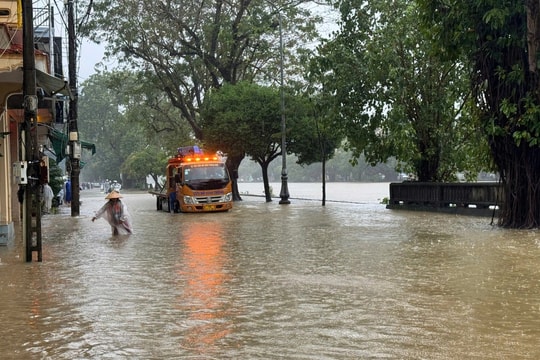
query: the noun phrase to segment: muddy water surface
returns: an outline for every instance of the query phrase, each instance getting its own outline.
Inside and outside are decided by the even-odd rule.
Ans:
[[[387,195],[388,184],[339,184],[331,188],[330,201],[324,208],[320,202],[293,198],[320,198],[320,184],[290,184],[292,203],[287,206],[248,195],[228,213],[192,215],[156,212],[154,197],[145,193],[126,193],[124,199],[132,214],[135,234],[125,237],[113,237],[105,221],[90,222],[93,213],[104,203],[104,195],[95,190],[81,191],[81,216],[72,218],[67,208],[43,218],[43,263],[25,263],[21,237],[0,249],[0,346],[2,359],[510,359],[536,359],[540,357],[540,233],[536,231],[510,231],[492,227],[488,218],[386,210],[378,201]],[[262,184],[241,184],[241,192],[262,195]],[[279,184],[273,184],[273,191],[279,195]]]

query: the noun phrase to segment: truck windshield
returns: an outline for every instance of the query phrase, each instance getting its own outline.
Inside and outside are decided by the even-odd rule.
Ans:
[[[229,181],[229,176],[225,165],[220,163],[221,164],[193,164],[184,168],[184,183],[195,190],[203,190],[218,189],[224,187]]]

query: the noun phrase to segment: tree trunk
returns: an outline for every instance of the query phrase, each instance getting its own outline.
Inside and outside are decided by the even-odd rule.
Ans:
[[[267,202],[271,202],[272,200],[272,192],[270,189],[268,174],[268,168],[269,162],[259,162],[259,163],[261,167],[263,180],[264,190],[266,201]]]
[[[537,53],[539,45],[540,39],[540,4],[538,0],[526,0],[527,24],[527,32],[528,58],[529,70],[532,74],[537,72]]]
[[[324,156],[323,155],[322,162],[322,206],[325,206],[326,196],[326,161]]]
[[[232,185],[233,201],[242,201],[238,188],[238,169],[244,157],[243,153],[242,155],[238,155],[228,156],[226,161],[226,165],[232,180]]]
[[[497,148],[498,156],[495,156],[495,160],[499,167],[504,191],[499,217],[499,225],[508,228],[536,228],[540,227],[540,205],[539,201],[540,191],[540,149],[530,147],[524,140],[520,146],[516,146],[513,137],[508,137],[505,142],[505,146],[502,150],[499,142]]]
[[[421,155],[421,157],[416,163],[415,169],[417,173],[417,180],[421,182],[434,182],[438,181],[438,172],[440,164],[440,161],[438,140],[432,134],[432,137],[424,137],[418,144],[418,150]],[[435,132],[431,133],[435,135]]]
[[[154,180],[154,185],[155,183],[153,190],[160,191],[161,191],[162,187],[159,182],[158,178],[158,174],[153,174],[155,173],[151,174],[152,179]]]

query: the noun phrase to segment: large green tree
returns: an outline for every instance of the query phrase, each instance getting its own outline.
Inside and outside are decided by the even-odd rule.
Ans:
[[[540,40],[540,11],[538,1],[460,1],[419,0],[423,7],[426,30],[438,44],[440,56],[451,59],[466,58],[470,67],[470,78],[476,106],[476,113],[490,146],[490,150],[500,174],[504,190],[499,220],[501,226],[513,228],[538,228],[540,224],[540,92],[538,50]]]
[[[78,104],[78,127],[82,138],[96,145],[96,155],[90,159],[82,158],[86,163],[81,173],[81,178],[87,181],[95,181],[109,179],[114,179],[119,180],[120,176],[119,169],[123,161],[119,156],[115,156],[113,150],[119,144],[115,141],[120,134],[116,129],[117,124],[121,117],[118,105],[119,103],[116,94],[106,88],[103,77],[95,75],[90,78],[81,85]]]
[[[169,158],[166,153],[155,146],[149,145],[141,149],[130,154],[122,165],[122,174],[137,180],[135,185],[140,188],[145,188],[146,184],[146,177],[151,176],[157,187],[161,187],[160,178],[165,175],[165,169]]]
[[[363,153],[368,161],[373,164],[383,162],[394,156],[403,170],[415,173],[419,181],[441,181],[454,180],[456,172],[468,170],[476,175],[480,166],[485,164],[485,154],[481,150],[480,133],[466,108],[470,99],[467,78],[463,76],[463,67],[460,58],[449,60],[432,55],[431,40],[420,31],[417,24],[419,12],[415,2],[406,0],[387,1],[377,0],[362,2],[351,0],[338,1],[341,17],[340,26],[333,40],[320,47],[319,71],[326,76],[324,93],[335,99],[335,110],[342,116],[349,147],[357,158]]]
[[[297,97],[292,107],[292,112],[295,116],[296,121],[289,125],[288,138],[288,151],[295,154],[298,158],[297,163],[301,165],[308,165],[321,162],[322,202],[322,206],[325,206],[326,200],[326,181],[327,177],[326,168],[327,161],[332,159],[337,148],[340,146],[343,139],[343,133],[337,122],[338,116],[328,101],[329,97],[322,96],[319,92],[314,94],[309,92],[304,97]]]
[[[260,86],[252,83],[240,82],[235,85],[227,84],[217,91],[212,92],[206,99],[203,109],[201,122],[205,131],[207,144],[232,156],[242,156],[246,154],[261,166],[266,202],[272,202],[268,176],[268,165],[281,154],[281,132],[280,93],[278,88]]]
[[[203,107],[201,123],[206,135],[206,144],[230,154],[242,153],[247,155],[261,167],[264,189],[267,202],[272,201],[269,180],[268,168],[271,162],[282,154],[282,109],[286,119],[288,131],[286,135],[287,151],[298,155],[298,164],[309,164],[330,159],[339,141],[332,137],[324,130],[320,115],[313,103],[303,96],[294,96],[290,94],[281,93],[280,89],[273,87],[267,87],[245,82],[240,82],[235,85],[227,84],[217,91],[212,92],[207,98]],[[287,106],[282,107],[282,99]]]
[[[159,80],[154,78],[152,72],[115,71],[107,74],[106,86],[117,94],[119,101],[119,106],[123,109],[123,113],[129,122],[143,129],[149,145],[161,152],[165,152],[167,155],[176,154],[177,147],[190,145],[194,140],[194,135],[190,126],[185,122],[177,121],[181,116],[179,109],[174,106],[167,95],[159,86]]]
[[[157,185],[159,176],[163,175],[168,157],[175,153],[178,146],[187,145],[193,142],[192,130],[187,124],[175,121],[180,116],[177,108],[172,106],[166,94],[152,83],[142,81],[147,75],[125,71],[116,71],[94,75],[83,84],[80,102],[81,124],[82,132],[96,143],[99,150],[97,158],[89,160],[89,168],[85,173],[93,172],[100,178],[117,179],[121,176],[128,186],[144,187],[146,175],[151,175]]]
[[[142,0],[104,0],[94,3],[89,22],[79,30],[97,41],[104,40],[108,43],[108,52],[119,60],[120,64],[133,69],[139,69],[153,74],[150,79],[157,82],[170,99],[171,104],[179,109],[181,116],[177,121],[188,121],[197,139],[204,140],[204,134],[200,125],[199,109],[208,91],[219,87],[225,83],[235,83],[241,80],[279,82],[280,66],[284,64],[286,76],[295,72],[297,54],[301,49],[301,44],[309,43],[317,33],[315,25],[319,18],[310,14],[309,6],[302,6],[310,1],[244,0],[202,2],[189,0],[154,1]],[[236,157],[229,154],[230,169],[235,174],[243,157]],[[280,47],[279,35],[283,35],[283,47]],[[281,63],[280,48],[283,52],[285,62]]]

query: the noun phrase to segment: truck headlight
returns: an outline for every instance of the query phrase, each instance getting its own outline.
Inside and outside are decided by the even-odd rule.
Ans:
[[[228,202],[232,201],[232,193],[230,192],[223,196],[223,200],[224,202]]]
[[[183,199],[185,204],[195,204],[197,203],[194,197],[190,196],[184,196]]]

